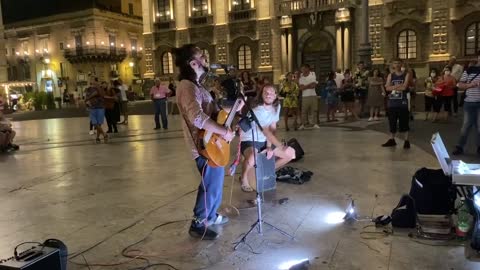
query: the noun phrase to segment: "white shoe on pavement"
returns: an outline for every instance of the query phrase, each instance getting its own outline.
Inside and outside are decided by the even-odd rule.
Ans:
[[[376,115],[373,119],[375,121],[379,121],[379,119]]]
[[[90,130],[89,133],[89,135],[94,135],[95,134],[94,130]]]
[[[373,118],[371,116],[368,120],[368,122],[374,121],[373,120]]]
[[[300,125],[298,129],[299,130],[304,130],[305,129],[304,125]]]
[[[316,124],[312,127],[315,129],[320,129],[320,126],[317,124]]]

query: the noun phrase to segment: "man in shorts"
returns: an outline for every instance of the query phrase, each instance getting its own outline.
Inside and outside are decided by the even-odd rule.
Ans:
[[[108,140],[108,135],[103,131],[102,126],[105,117],[104,92],[99,86],[98,78],[94,76],[90,76],[90,86],[86,90],[86,98],[85,102],[89,108],[90,119],[91,123],[95,128],[97,132],[96,133],[96,142],[99,143],[100,141],[100,135],[102,135],[105,142],[109,141]]]

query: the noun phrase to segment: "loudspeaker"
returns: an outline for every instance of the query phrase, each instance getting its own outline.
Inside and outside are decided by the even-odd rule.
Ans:
[[[17,260],[13,257],[8,259],[4,261],[0,261],[0,270],[62,270],[62,267],[59,249],[40,245],[31,248],[19,254]]]
[[[257,159],[257,167],[256,171],[258,179],[258,192],[263,192],[275,189],[276,187],[275,159],[275,156],[268,160],[265,153],[260,153],[256,155]],[[250,185],[253,189],[257,190],[257,182],[255,178],[255,171],[251,170],[248,176]]]

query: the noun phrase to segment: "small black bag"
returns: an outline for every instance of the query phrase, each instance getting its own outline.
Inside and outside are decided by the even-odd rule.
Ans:
[[[291,161],[297,161],[303,157],[305,153],[304,152],[303,148],[302,148],[297,140],[298,139],[292,138],[287,143],[288,146],[292,147],[295,151],[295,155],[296,157]]]
[[[442,169],[433,169],[421,168],[416,172],[412,178],[411,187],[409,194],[415,201],[416,209],[419,214],[434,215],[442,215],[451,213],[453,210],[456,197],[456,192],[455,188],[452,184],[451,178],[445,175]]]
[[[411,196],[405,193],[401,198],[398,204],[392,211],[391,218],[392,226],[400,228],[415,228],[417,215],[416,213],[415,202]]]

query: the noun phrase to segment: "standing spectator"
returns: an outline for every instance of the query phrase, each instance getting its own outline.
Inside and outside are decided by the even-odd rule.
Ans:
[[[369,83],[367,103],[366,105],[370,108],[370,116],[368,121],[377,121],[380,113],[380,109],[383,105],[383,94],[385,91],[384,87],[385,83],[383,79],[380,75],[379,69],[373,69],[373,76],[369,78]]]
[[[356,120],[360,119],[359,118],[356,111],[355,104],[355,100],[354,83],[352,75],[350,70],[346,68],[344,75],[344,79],[342,83],[343,89],[341,89],[341,100],[343,104],[344,118],[345,121],[349,119],[348,114],[350,112],[352,117]]]
[[[168,88],[170,91],[170,96],[172,97],[176,96],[176,87],[174,79],[171,76],[169,79],[169,83]]]
[[[87,88],[86,93],[86,97],[85,101],[90,111],[90,118],[91,124],[95,127],[96,131],[96,142],[99,143],[100,141],[100,135],[104,136],[103,137],[105,142],[109,141],[108,140],[108,135],[103,131],[102,126],[105,116],[104,94],[103,90],[99,87],[98,82],[98,78],[91,75],[90,80],[90,87]]]
[[[290,71],[286,76],[285,82],[282,84],[280,94],[286,97],[283,102],[283,106],[285,109],[285,114],[284,118],[286,131],[289,131],[288,122],[288,118],[290,114],[293,114],[294,120],[294,130],[297,130],[298,106],[299,87],[293,78],[293,75]]]
[[[430,73],[429,77],[425,79],[425,94],[424,98],[425,112],[425,121],[429,121],[429,115],[432,110],[435,112],[434,117],[435,120],[437,114],[438,113],[436,109],[437,107],[436,102],[437,104],[436,98],[433,94],[432,89],[433,89],[435,84],[438,79],[437,74],[437,70],[433,68]]]
[[[402,61],[399,59],[395,59],[392,64],[393,72],[387,76],[386,90],[391,92],[388,96],[388,114],[391,137],[386,143],[382,144],[383,147],[391,147],[396,146],[395,138],[397,131],[397,122],[398,124],[400,133],[404,133],[404,149],[410,149],[409,134],[409,114],[407,93],[408,91],[409,77],[408,73],[402,70]]]
[[[463,106],[464,112],[464,118],[460,136],[454,151],[451,153],[454,155],[459,155],[464,153],[464,148],[467,142],[469,131],[474,125],[476,129],[477,147],[477,154],[480,154],[480,127],[479,123],[480,105],[480,51],[477,55],[478,58],[475,66],[471,66],[465,71],[463,73],[459,83],[456,85],[461,89],[465,89],[466,95]]]
[[[414,121],[414,115],[416,107],[415,105],[416,97],[416,88],[417,78],[415,70],[412,68],[408,70],[409,78],[410,78],[409,85],[409,92],[408,90],[410,109],[410,120]]]
[[[102,82],[102,89],[105,93],[104,97],[105,101],[105,117],[107,121],[107,123],[108,129],[106,133],[118,133],[117,122],[118,122],[120,117],[119,113],[120,112],[115,109],[118,107],[118,98],[114,88],[112,87],[108,87],[107,83],[106,82]]]
[[[302,106],[301,110],[302,112],[302,123],[299,129],[302,130],[309,125],[309,112],[312,116],[312,122],[315,118],[315,121],[313,127],[317,129],[319,128],[318,101],[317,95],[315,89],[318,83],[315,73],[310,71],[310,67],[307,63],[301,66],[301,74],[299,80],[299,88],[302,93]]]
[[[124,118],[123,122],[119,123],[122,124],[127,125],[128,123],[128,100],[127,95],[128,87],[126,84],[125,85],[121,79],[118,79],[120,94],[120,103],[121,113],[123,114]]]
[[[455,79],[458,83],[460,80],[464,69],[462,65],[461,65],[456,62],[457,60],[455,56],[452,56],[447,66],[451,69],[451,74]],[[458,97],[458,88],[456,85],[454,88],[454,93],[452,97],[453,111],[453,116],[457,116],[459,104]],[[450,111],[449,110],[451,116],[452,114],[450,109]]]
[[[384,107],[385,115],[388,116],[388,97],[390,93],[391,92],[386,89],[385,88],[384,99]],[[388,77],[391,73],[390,68],[388,67],[385,68],[385,73],[383,75],[384,81],[386,82]]]
[[[248,98],[252,98],[256,97],[257,92],[255,86],[255,82],[251,79],[250,74],[248,71],[243,71],[241,74],[241,81],[244,95]]]
[[[339,100],[338,99],[339,94],[335,80],[335,74],[332,70],[328,75],[326,84],[325,88],[326,94],[327,116],[327,122],[331,122],[338,121],[335,117],[335,115],[338,105]]]
[[[344,74],[342,74],[340,69],[337,69],[335,75],[335,80],[337,87],[337,89],[342,89],[343,85],[343,82],[345,78]]]
[[[166,130],[168,129],[167,108],[167,98],[170,91],[167,87],[161,85],[160,79],[156,78],[155,81],[155,85],[151,88],[150,92],[150,96],[154,104],[155,110],[155,114],[154,118],[155,122],[155,131],[161,128],[159,119],[159,115],[161,115],[163,129]]]
[[[451,103],[453,99],[454,93],[454,89],[457,83],[455,79],[451,74],[451,69],[447,66],[444,70],[442,75],[435,84],[438,89],[442,91],[438,93],[439,105],[439,111],[443,104],[444,109],[444,113],[443,120],[448,120],[448,117],[451,113],[452,108]],[[435,116],[434,120],[437,120]]]
[[[66,105],[70,104],[70,95],[67,89],[65,89],[63,95],[63,101],[64,105]]]
[[[363,61],[360,61],[357,66],[357,70],[356,70],[354,79],[356,96],[359,105],[358,114],[361,118],[362,117],[364,113],[367,96],[368,86],[367,86],[369,74],[369,71],[367,70]]]

